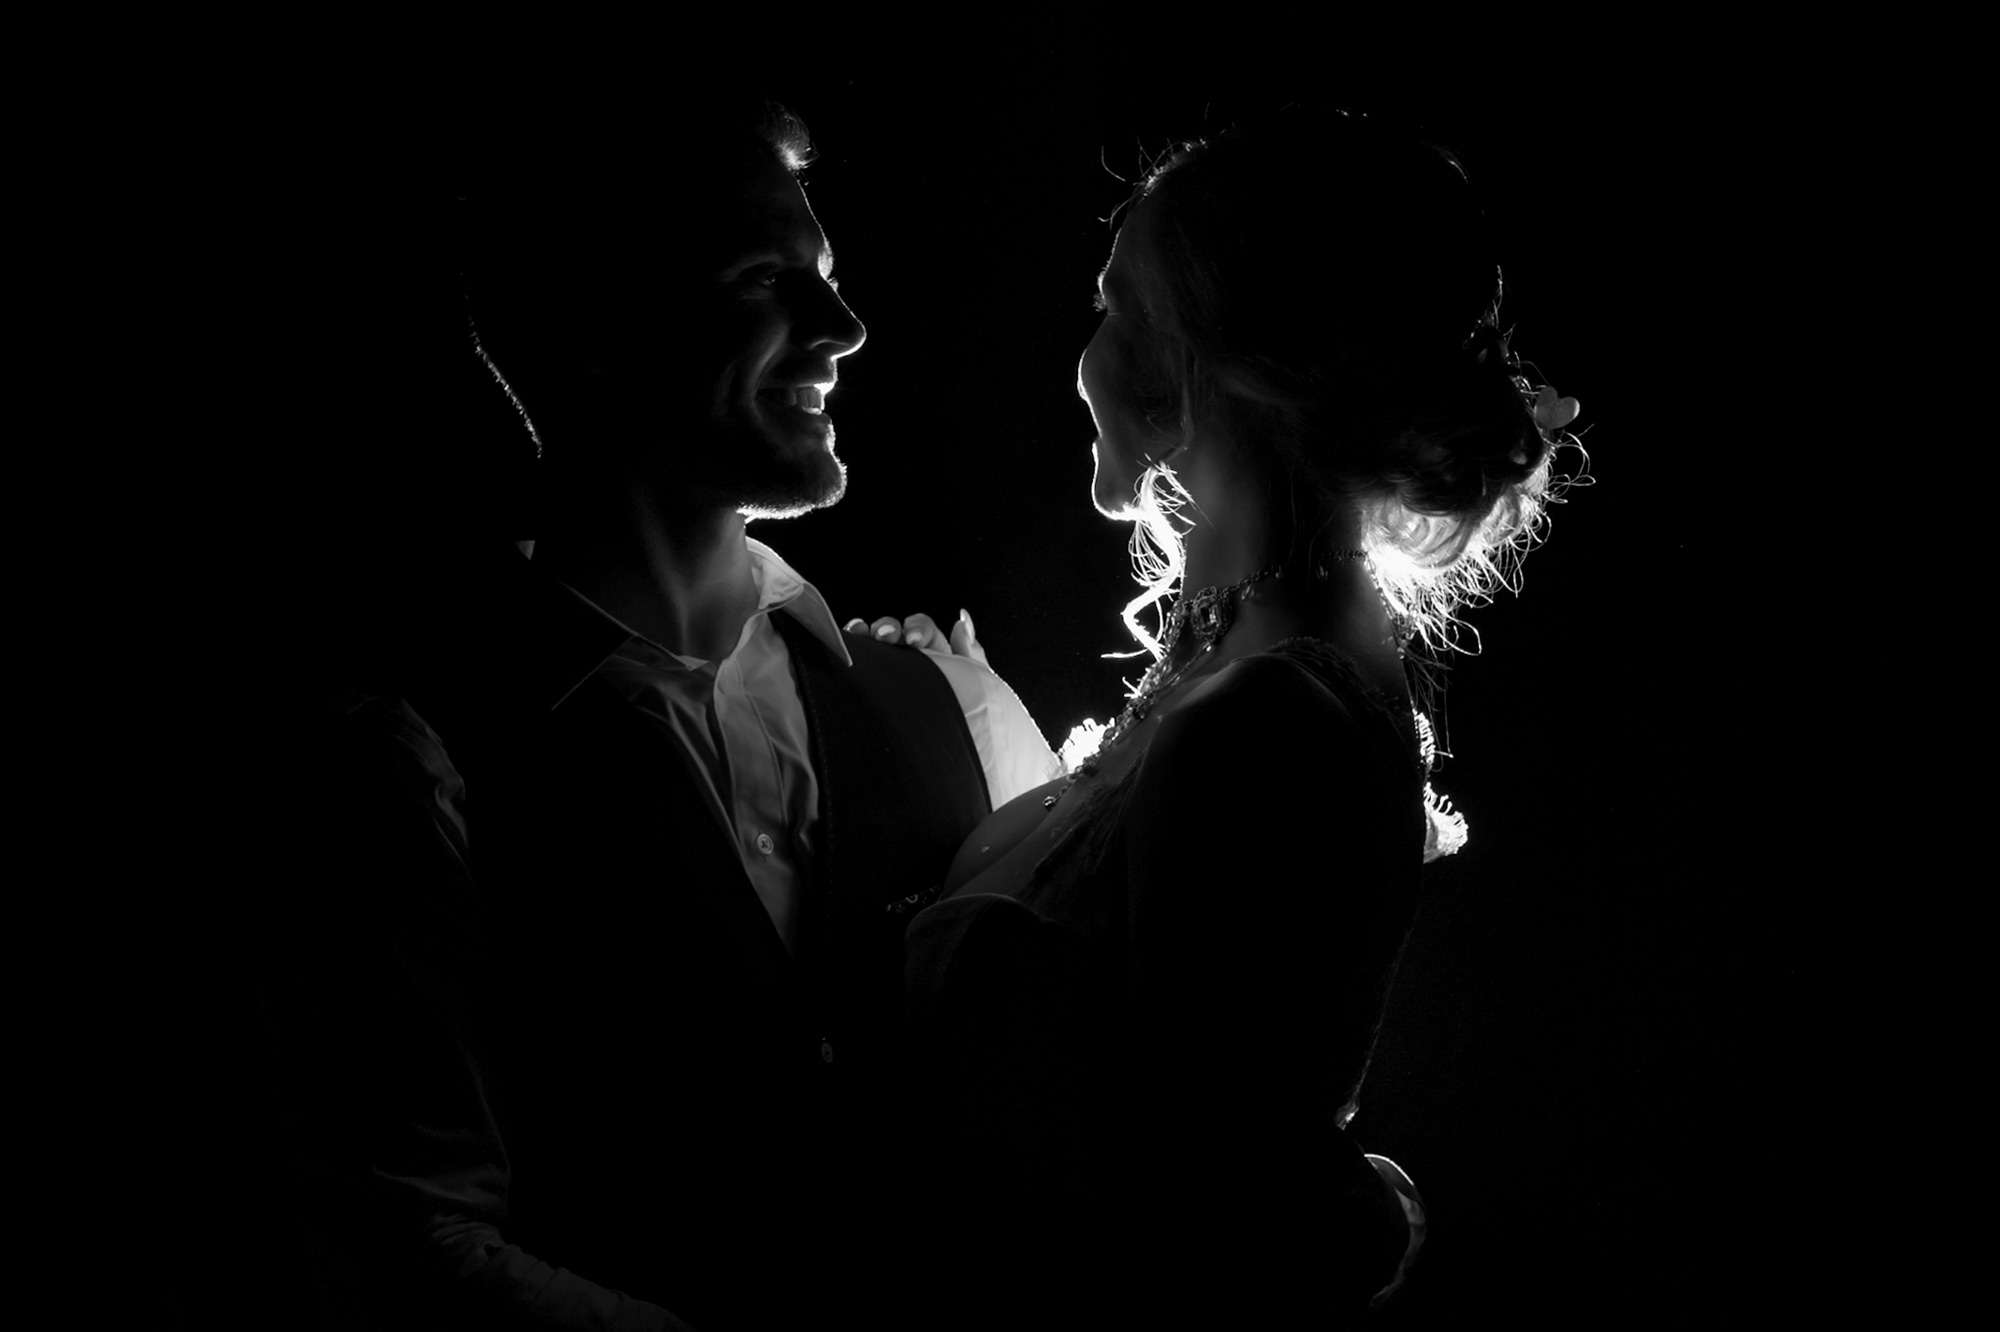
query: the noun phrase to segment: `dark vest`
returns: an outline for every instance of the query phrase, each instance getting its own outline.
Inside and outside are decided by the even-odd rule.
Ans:
[[[509,1159],[508,1239],[544,1260],[701,1320],[700,1312],[764,1305],[774,1279],[813,1282],[830,1254],[867,1252],[892,1210],[893,1161],[918,1117],[895,1099],[902,993],[902,937],[909,910],[935,893],[960,845],[990,806],[976,751],[949,683],[918,651],[850,638],[851,668],[789,616],[777,614],[808,719],[820,795],[819,828],[795,954],[787,952],[670,733],[593,676],[557,705],[497,697],[470,711],[428,713],[463,778],[472,877],[484,932],[474,970],[486,979],[479,1050],[485,1092]]]

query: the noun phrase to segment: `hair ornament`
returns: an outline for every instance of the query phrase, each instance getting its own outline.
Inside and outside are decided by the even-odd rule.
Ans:
[[[1574,397],[1559,397],[1554,387],[1544,386],[1537,391],[1530,407],[1530,413],[1535,425],[1544,438],[1553,441],[1556,434],[1565,429],[1580,416],[1580,402]],[[1528,462],[1525,448],[1516,448],[1509,456],[1511,461],[1520,467]]]
[[[1545,435],[1551,435],[1566,428],[1580,416],[1580,403],[1575,397],[1559,397],[1554,387],[1544,386],[1537,393],[1532,410],[1532,415],[1538,429]]]

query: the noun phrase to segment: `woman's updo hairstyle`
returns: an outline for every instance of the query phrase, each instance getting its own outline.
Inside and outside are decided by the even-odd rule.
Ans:
[[[1457,608],[1505,584],[1540,523],[1560,428],[1535,419],[1536,393],[1497,327],[1500,277],[1475,196],[1458,161],[1442,149],[1362,115],[1293,107],[1262,124],[1184,145],[1151,172],[1134,193],[1150,240],[1136,255],[1135,278],[1152,333],[1151,364],[1136,387],[1158,427],[1190,438],[1200,423],[1227,416],[1276,448],[1294,476],[1329,507],[1338,497],[1360,506],[1365,546],[1391,609],[1427,642],[1449,642]],[[1174,505],[1172,477],[1157,468],[1141,491],[1156,542]],[[1179,562],[1172,551],[1147,561],[1156,574]]]

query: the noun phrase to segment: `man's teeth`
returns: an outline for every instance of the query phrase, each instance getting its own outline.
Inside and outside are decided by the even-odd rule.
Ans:
[[[804,386],[777,390],[776,396],[785,404],[813,414],[823,413],[824,393],[816,386]]]

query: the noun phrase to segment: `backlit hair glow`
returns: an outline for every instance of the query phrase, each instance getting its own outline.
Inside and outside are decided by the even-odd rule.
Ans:
[[[1226,414],[1246,422],[1290,470],[1302,538],[1315,544],[1343,507],[1350,507],[1382,597],[1416,640],[1433,649],[1476,649],[1477,639],[1459,613],[1518,585],[1522,557],[1542,539],[1549,509],[1588,467],[1579,440],[1536,406],[1547,395],[1534,370],[1514,357],[1499,323],[1499,281],[1471,190],[1455,157],[1356,114],[1291,109],[1262,127],[1184,144],[1150,171],[1135,191],[1125,226],[1145,215],[1144,238],[1132,265],[1148,313],[1150,363],[1132,387],[1171,446],[1140,477],[1131,508],[1133,570],[1144,591],[1125,608],[1124,620],[1145,648],[1158,656],[1160,640],[1139,621],[1147,607],[1162,617],[1184,571],[1182,508],[1189,500],[1170,463],[1205,423]],[[1308,232],[1317,251],[1308,261],[1279,262]],[[1330,197],[1298,188],[1309,177],[1337,184]],[[1291,553],[1309,563],[1326,554],[1310,547]],[[1577,464],[1566,476],[1556,462],[1572,450]]]

